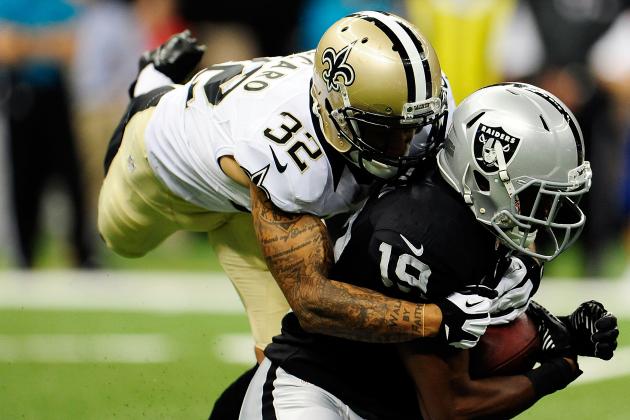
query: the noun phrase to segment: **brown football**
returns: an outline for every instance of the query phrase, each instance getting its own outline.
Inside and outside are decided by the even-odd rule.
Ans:
[[[475,347],[470,352],[470,371],[471,377],[476,378],[521,374],[531,369],[541,348],[541,344],[536,325],[525,313],[510,323],[497,326],[490,326]]]

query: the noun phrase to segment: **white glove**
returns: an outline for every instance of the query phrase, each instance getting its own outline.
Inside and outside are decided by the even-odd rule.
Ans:
[[[454,293],[441,300],[437,303],[441,310],[443,319],[440,332],[440,336],[451,346],[462,349],[468,349],[474,347],[485,332],[490,322],[489,310],[492,303],[492,298],[497,295],[495,291],[483,286],[474,286],[464,291]]]
[[[490,310],[491,320],[491,325],[497,325],[509,323],[525,312],[532,297],[537,290],[539,286],[542,275],[543,267],[531,257],[524,255],[516,255],[509,257],[509,263],[499,282],[495,288],[497,292],[498,296],[492,303]]]

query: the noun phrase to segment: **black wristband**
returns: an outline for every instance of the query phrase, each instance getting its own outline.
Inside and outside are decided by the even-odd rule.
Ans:
[[[574,370],[569,363],[560,356],[543,363],[537,368],[524,374],[532,383],[537,397],[539,398],[564,388],[583,373],[580,369]]]

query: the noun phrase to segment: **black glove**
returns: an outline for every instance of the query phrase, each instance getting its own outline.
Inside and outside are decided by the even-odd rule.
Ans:
[[[527,312],[537,326],[542,343],[542,349],[541,360],[548,360],[560,356],[571,355],[573,351],[571,344],[571,335],[569,330],[564,323],[541,305],[534,301],[531,301],[528,307]]]
[[[439,337],[452,346],[457,348],[466,349],[474,347],[485,332],[490,320],[489,311],[492,301],[496,296],[496,291],[484,286],[472,286],[463,291],[454,293],[440,300],[435,303],[440,307],[442,314],[442,323],[440,329]]]
[[[569,329],[572,337],[572,345],[577,354],[590,357],[596,357],[605,360],[610,360],[617,346],[617,339],[619,332],[617,326],[617,319],[612,313],[608,312],[600,302],[592,300],[583,303],[571,314],[565,317],[559,317]]]
[[[537,398],[539,398],[565,388],[569,384],[579,377],[582,373],[578,366],[572,367],[570,363],[562,357],[556,357],[543,362],[538,368],[528,371],[525,375],[532,383]]]
[[[167,76],[175,83],[182,83],[198,64],[205,51],[205,46],[197,44],[197,40],[192,37],[189,29],[172,36],[163,44],[154,50],[145,52],[142,56],[139,63],[140,71],[149,64],[153,64],[157,70]]]

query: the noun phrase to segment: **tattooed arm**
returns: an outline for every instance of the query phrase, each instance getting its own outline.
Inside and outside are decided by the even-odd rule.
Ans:
[[[252,201],[252,212],[255,230],[268,266],[305,330],[361,341],[378,342],[399,342],[421,337],[437,335],[442,321],[442,313],[437,305],[415,303],[387,297],[374,291],[333,280],[327,278],[329,268],[333,262],[331,243],[325,226],[318,217],[306,214],[293,214],[284,212],[274,206],[262,191],[252,184],[250,190]]]

